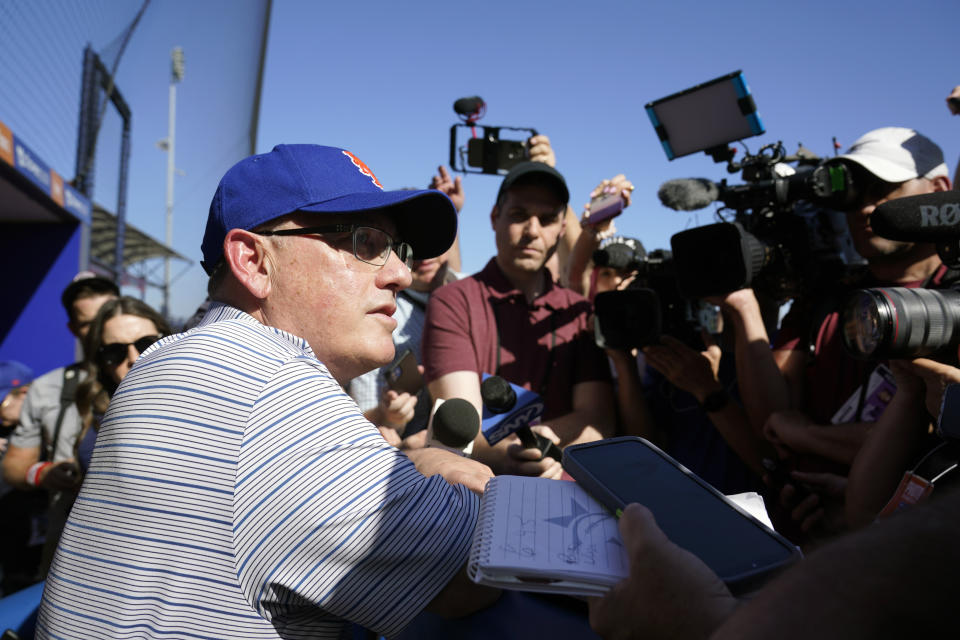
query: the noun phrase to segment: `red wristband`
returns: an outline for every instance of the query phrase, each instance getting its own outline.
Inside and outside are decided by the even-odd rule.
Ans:
[[[26,472],[26,483],[35,487],[39,486],[40,476],[43,471],[48,467],[54,464],[51,462],[38,462],[31,465]]]

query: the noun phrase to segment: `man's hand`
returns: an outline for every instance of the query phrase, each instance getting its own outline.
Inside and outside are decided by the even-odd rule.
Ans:
[[[527,142],[527,145],[530,161],[541,162],[552,167],[556,167],[556,158],[548,137],[544,135],[539,135],[531,137]]]
[[[74,460],[66,460],[50,465],[41,471],[38,481],[38,485],[49,490],[67,490],[74,491],[78,490],[82,482],[81,470]]]
[[[458,213],[462,210],[465,200],[462,184],[462,179],[459,175],[453,181],[446,167],[442,165],[438,167],[438,174],[433,176],[430,183],[429,188],[439,190],[450,198]]]
[[[808,445],[809,437],[809,430],[815,426],[812,420],[803,412],[796,410],[787,410],[772,413],[764,425],[763,434],[775,447],[782,458],[787,457],[792,453],[812,453]]]
[[[790,475],[793,482],[784,485],[781,489],[779,497],[782,506],[790,510],[791,518],[800,525],[801,530],[806,534],[818,529],[825,534],[835,534],[847,528],[845,512],[845,493],[848,479],[844,476],[828,473],[792,471]],[[798,494],[796,486],[801,485],[810,492],[798,504],[797,499]]]
[[[948,108],[953,115],[960,115],[960,85],[953,88],[953,89],[946,99]]]
[[[484,464],[439,448],[425,447],[406,451],[407,455],[414,462],[419,472],[428,477],[439,474],[450,484],[462,484],[478,495],[482,495],[487,481],[494,476],[492,470]]]
[[[662,374],[675,386],[694,395],[702,403],[710,393],[721,390],[723,386],[719,381],[718,375],[720,360],[722,355],[720,347],[716,344],[708,332],[702,332],[706,348],[703,352],[698,352],[672,336],[664,335],[660,337],[660,344],[647,346],[643,350],[647,363]]]
[[[659,528],[649,510],[639,504],[631,504],[625,508],[618,524],[629,558],[630,575],[611,589],[604,598],[590,598],[590,623],[593,630],[608,640],[639,638],[646,640],[665,639],[706,639],[734,610],[736,601],[722,582],[700,559],[671,542]]]
[[[549,456],[542,456],[538,448],[526,448],[517,440],[507,447],[506,473],[512,475],[536,476],[554,479],[559,479],[563,470],[560,462]],[[556,444],[560,444],[560,439],[552,429],[545,425],[538,425],[530,428],[541,435],[547,437]]]
[[[948,384],[955,383],[960,383],[960,369],[925,358],[918,358],[902,364],[909,372],[922,380],[925,387],[925,404],[928,412],[935,420],[938,416],[943,399],[943,395]],[[900,379],[897,378],[897,393],[900,393]]]
[[[399,393],[386,388],[379,401],[379,409],[382,421],[378,426],[390,427],[397,430],[401,435],[406,425],[413,419],[417,400],[416,396],[406,392]]]

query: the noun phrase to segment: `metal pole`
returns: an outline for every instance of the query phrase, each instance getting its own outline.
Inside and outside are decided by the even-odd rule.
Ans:
[[[169,91],[169,109],[167,151],[168,155],[167,168],[166,199],[166,230],[165,241],[168,248],[172,248],[173,236],[173,206],[174,202],[175,146],[176,92],[176,78],[172,76]],[[170,257],[166,256],[164,262],[164,277],[163,316],[170,318],[170,304],[171,268]]]
[[[168,136],[165,142],[168,155],[167,170],[166,201],[166,235],[165,239],[167,247],[172,250],[175,162],[176,89],[176,84],[182,80],[184,71],[184,61],[182,47],[175,47],[171,54],[171,74],[169,92]],[[166,318],[170,319],[170,300],[171,272],[170,257],[166,256],[164,260],[164,280],[162,313]]]

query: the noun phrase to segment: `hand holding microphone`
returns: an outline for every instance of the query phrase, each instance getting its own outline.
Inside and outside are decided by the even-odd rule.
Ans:
[[[543,412],[544,405],[538,394],[510,383],[501,377],[487,375],[481,384],[481,396],[483,404],[483,432],[486,439],[491,446],[513,433],[517,434],[526,449],[535,449],[540,452],[540,458],[550,457],[559,461],[562,457],[562,450],[548,438],[533,431],[530,426],[536,424]]]

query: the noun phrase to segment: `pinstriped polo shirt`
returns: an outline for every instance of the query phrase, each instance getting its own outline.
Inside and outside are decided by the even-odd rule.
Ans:
[[[386,443],[302,339],[265,325],[232,307],[215,303],[197,329],[162,340],[142,355],[116,392],[100,430],[92,464],[63,535],[46,586],[38,624],[39,638],[335,638],[345,633],[348,619],[387,636],[398,633],[446,584],[465,562],[478,511],[478,499],[463,486],[450,486],[439,476],[424,478],[404,455]]]

